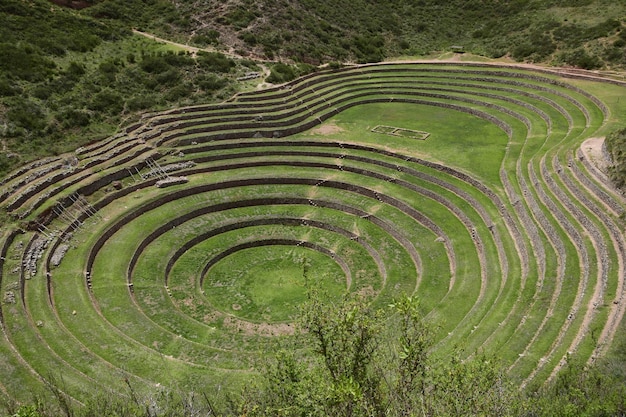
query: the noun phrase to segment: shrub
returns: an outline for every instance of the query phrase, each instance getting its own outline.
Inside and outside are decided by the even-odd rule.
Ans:
[[[219,37],[220,35],[218,31],[212,29],[208,30],[202,31],[192,37],[191,42],[194,44],[203,46],[208,45],[217,45],[219,42]]]
[[[105,89],[95,95],[89,105],[89,109],[96,111],[101,112],[112,115],[120,113],[122,111],[124,103],[121,95],[117,92],[110,89]]]
[[[611,166],[609,170],[609,176],[617,188],[624,188],[626,184],[626,129],[611,132],[605,139],[605,144],[607,151],[611,157]]]
[[[558,375],[555,381],[542,389],[528,400],[528,415],[551,417],[556,416],[626,416],[626,386],[603,364],[591,368],[568,357],[568,363]]]
[[[32,96],[37,98],[41,100],[45,100],[49,98],[53,93],[54,92],[50,85],[48,84],[39,84],[33,88],[32,93],[31,91]]]
[[[154,74],[164,72],[168,70],[171,67],[163,56],[154,56],[150,55],[148,56],[144,56],[140,64],[140,68],[145,72]]]
[[[266,81],[270,83],[282,83],[290,81],[296,78],[297,75],[293,67],[283,63],[278,63],[271,67],[270,74],[267,78]]]
[[[241,29],[248,27],[256,18],[256,16],[254,12],[241,6],[237,7],[237,8],[226,15],[226,21],[228,24]]]
[[[85,74],[86,71],[84,65],[72,61],[68,66],[65,71],[65,75],[73,80],[77,81],[81,76]]]
[[[41,107],[29,99],[20,98],[13,102],[7,113],[7,117],[8,121],[16,125],[29,131],[39,130],[44,128],[46,124],[45,115]]]
[[[299,323],[302,327],[303,346],[311,346],[311,358],[304,362],[298,358],[297,350],[291,347],[278,352],[274,360],[269,363],[264,373],[266,383],[256,394],[244,399],[243,409],[249,416],[353,416],[470,415],[510,415],[514,404],[514,388],[506,382],[502,372],[491,359],[481,355],[473,359],[461,361],[457,358],[438,360],[430,358],[429,351],[433,341],[431,330],[422,318],[417,298],[403,296],[385,310],[374,309],[364,297],[348,296],[335,305],[323,302],[316,293],[312,293],[308,302],[302,306]]]
[[[353,38],[352,43],[352,48],[356,55],[359,63],[381,62],[384,58],[383,48],[384,44],[384,40],[381,35],[371,36],[360,36],[360,35]]]
[[[114,74],[118,72],[119,70],[118,66],[113,62],[111,61],[103,61],[105,62],[101,62],[98,68],[99,72],[103,73],[104,74]]]
[[[226,73],[236,66],[235,62],[231,59],[227,58],[224,54],[216,52],[198,52],[197,62],[203,70],[214,72],[222,73]]]
[[[51,76],[56,65],[53,61],[37,52],[35,49],[27,45],[16,45],[5,43],[0,43],[0,70],[12,77],[33,82],[37,81],[41,81]]]
[[[183,51],[176,53],[168,53],[163,56],[164,61],[168,64],[172,66],[179,67],[183,67],[193,65],[195,62],[193,58],[185,52]]]
[[[83,127],[89,125],[91,119],[90,115],[86,111],[70,108],[66,108],[59,112],[57,117],[62,124],[64,128]]]
[[[158,104],[157,98],[151,95],[137,95],[132,97],[127,100],[126,105],[127,110],[132,111],[136,111],[148,109]]]
[[[189,96],[193,90],[192,86],[188,84],[179,84],[169,90],[165,94],[165,99],[168,101],[176,101],[182,98]]]
[[[157,83],[161,85],[168,86],[172,86],[177,84],[181,78],[179,71],[173,68],[159,74],[155,78]]]
[[[544,59],[553,53],[556,49],[556,44],[546,35],[537,31],[531,34],[528,40],[515,47],[512,52],[512,56],[517,60],[522,60],[528,58],[534,61],[539,61]]]
[[[21,88],[5,78],[0,78],[0,97],[4,96],[6,96],[4,97],[17,95],[21,93]]]
[[[24,406],[20,406],[16,413],[12,416],[15,417],[39,417],[40,415],[35,405],[22,405]]]
[[[219,77],[213,74],[208,74],[198,78],[197,84],[203,91],[208,92],[213,92],[219,90],[227,85],[227,80]]]
[[[596,56],[588,54],[586,50],[582,48],[578,48],[570,52],[565,52],[560,55],[560,60],[565,64],[580,68],[589,70],[601,68],[603,65],[602,61]]]
[[[250,46],[256,46],[257,42],[257,39],[255,35],[251,32],[246,31],[239,34],[239,38],[244,41],[244,42]]]

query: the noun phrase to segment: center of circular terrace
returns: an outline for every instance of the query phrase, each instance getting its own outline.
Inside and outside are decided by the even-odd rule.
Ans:
[[[312,287],[323,288],[330,296],[343,294],[347,287],[347,278],[345,272],[335,260],[326,254],[305,247],[276,245],[243,249],[225,257],[210,268],[205,278],[203,288],[206,296],[217,309],[247,320],[267,322],[282,322],[292,320],[297,313],[299,306],[306,301],[308,288]]]

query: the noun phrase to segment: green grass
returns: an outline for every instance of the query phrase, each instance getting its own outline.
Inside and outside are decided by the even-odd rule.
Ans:
[[[326,256],[311,250],[302,248],[277,246],[243,250],[231,255],[208,271],[208,279],[204,286],[206,296],[217,309],[248,320],[261,320],[269,322],[293,320],[297,314],[298,306],[307,299],[307,287],[322,287],[331,294],[340,294],[346,290],[346,278],[337,264]]]

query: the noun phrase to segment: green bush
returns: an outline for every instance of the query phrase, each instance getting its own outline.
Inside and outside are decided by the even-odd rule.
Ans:
[[[279,351],[264,371],[265,383],[256,393],[246,396],[242,408],[248,416],[376,416],[461,415],[466,416],[511,415],[516,399],[513,386],[508,383],[495,362],[490,358],[480,355],[473,359],[462,361],[455,357],[443,360],[430,359],[429,350],[432,343],[432,332],[423,318],[416,298],[403,296],[385,310],[374,309],[364,297],[347,296],[337,304],[325,303],[317,293],[312,292],[308,303],[302,306],[300,319],[302,346],[311,346],[310,357],[304,362],[293,347]]]
[[[98,68],[99,72],[103,73],[104,74],[115,74],[120,71],[119,70],[118,66],[114,62],[110,61],[105,61],[100,63]]]
[[[213,74],[208,74],[198,78],[197,84],[203,91],[208,92],[213,92],[225,87],[228,83],[226,79],[217,76]]]
[[[352,48],[356,55],[359,63],[363,63],[378,62],[384,60],[384,53],[383,51],[384,41],[383,37],[379,35],[373,36],[362,36],[358,35],[353,38],[352,43]]]
[[[256,14],[252,11],[242,6],[240,6],[235,9],[227,14],[226,15],[226,23],[235,27],[241,29],[248,27],[256,18]]]
[[[144,56],[141,61],[140,66],[142,70],[148,73],[155,74],[164,72],[168,70],[170,66],[166,59],[162,56],[148,55],[150,56]]]
[[[132,111],[137,111],[149,109],[154,107],[159,104],[159,100],[155,96],[149,95],[137,95],[132,97],[127,100],[126,105],[127,110]]]
[[[169,90],[165,92],[165,96],[164,96],[167,101],[174,102],[180,100],[180,99],[188,96],[192,93],[193,89],[192,85],[184,84],[179,84]]]
[[[194,59],[187,53],[182,51],[178,53],[168,53],[163,56],[164,61],[168,64],[175,67],[183,67],[190,66],[195,64]]]
[[[296,72],[292,66],[282,63],[277,63],[271,67],[270,74],[267,78],[266,82],[278,84],[290,81],[296,78],[297,75]]]
[[[173,68],[166,71],[156,75],[155,79],[158,84],[164,86],[175,86],[181,80],[181,76],[178,70]]]
[[[515,47],[512,52],[512,56],[517,60],[530,59],[534,61],[541,61],[556,51],[556,44],[551,40],[549,36],[539,32],[533,32],[528,40]]]
[[[5,97],[17,95],[21,93],[21,88],[14,83],[5,78],[0,78],[0,97]]]
[[[89,105],[89,109],[98,112],[100,112],[111,115],[120,113],[124,106],[124,102],[121,96],[118,92],[110,89],[105,89],[94,96]]]
[[[529,398],[526,404],[528,415],[543,417],[577,416],[584,417],[622,416],[626,415],[626,385],[614,376],[613,372],[603,364],[594,367],[590,367],[569,358],[568,363],[559,374],[554,382],[543,388]]]
[[[256,46],[258,42],[257,39],[256,35],[251,32],[246,31],[239,34],[239,38],[244,41],[247,45],[252,46]]]
[[[54,91],[50,84],[41,84],[34,87],[31,92],[32,96],[41,100],[45,100],[49,98],[54,92]]]
[[[603,67],[603,64],[599,57],[594,55],[590,55],[584,48],[579,48],[569,52],[565,52],[559,55],[559,60],[565,64],[580,68],[589,70],[601,68]]]
[[[226,57],[224,54],[216,52],[200,52],[197,57],[197,61],[202,69],[209,72],[226,73],[228,72],[236,66],[236,63],[231,59]]]
[[[70,62],[64,73],[67,77],[75,81],[78,81],[86,72],[84,65],[71,61],[73,62]]]
[[[36,49],[28,45],[15,45],[7,43],[0,43],[0,71],[16,79],[21,79],[33,82],[44,80],[53,74],[56,65],[52,60],[38,52]]]
[[[91,118],[89,114],[85,111],[71,108],[65,108],[58,113],[57,118],[62,124],[63,128],[67,128],[82,127],[87,126],[91,122]]]
[[[215,30],[211,29],[209,30],[205,30],[197,32],[191,39],[191,42],[196,45],[204,46],[211,45],[217,45],[219,42],[220,33]]]
[[[43,129],[46,124],[46,117],[42,108],[36,103],[29,99],[20,97],[13,101],[11,106],[7,113],[7,118],[9,122],[28,131],[35,131]]]
[[[38,411],[36,406],[34,405],[24,405],[19,407],[19,408],[16,412],[12,417],[39,417],[41,416]]]

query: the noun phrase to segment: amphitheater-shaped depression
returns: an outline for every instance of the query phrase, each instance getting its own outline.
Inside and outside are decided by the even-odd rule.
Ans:
[[[438,328],[434,355],[447,355],[458,344],[468,356],[477,351],[496,352],[519,383],[549,380],[571,352],[588,361],[605,352],[624,314],[624,273],[623,200],[580,148],[583,141],[619,124],[614,118],[625,87],[613,81],[496,65],[403,63],[361,66],[316,73],[278,88],[235,96],[228,102],[151,114],[119,134],[66,155],[36,161],[9,175],[1,182],[0,199],[15,221],[3,228],[1,268],[3,344],[2,391],[13,393],[62,373],[65,391],[78,400],[98,386],[118,386],[121,377],[143,387],[180,383],[217,385],[251,376],[259,354],[294,332],[292,320],[309,286],[320,286],[333,298],[347,291],[364,294],[381,307],[402,294],[417,294],[428,317]]]

